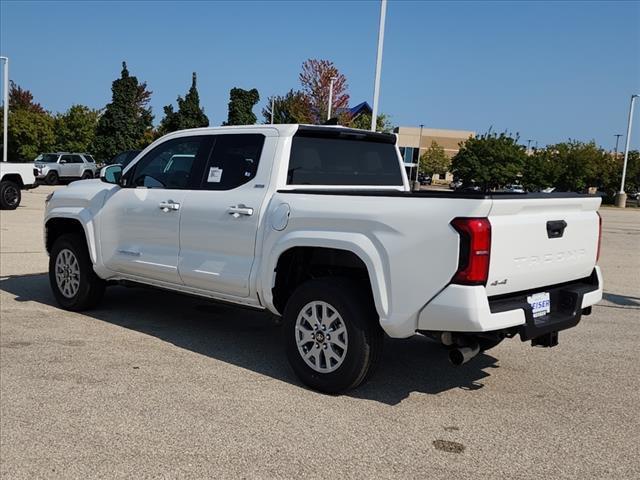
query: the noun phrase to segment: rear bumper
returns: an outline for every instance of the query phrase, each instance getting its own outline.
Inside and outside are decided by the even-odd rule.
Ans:
[[[418,330],[423,331],[432,331],[474,333],[511,329],[518,331],[523,341],[540,336],[550,332],[562,330],[575,326],[580,320],[583,310],[601,301],[603,284],[600,268],[596,266],[589,277],[575,281],[497,297],[487,297],[485,287],[478,286],[449,285],[420,312],[418,320]],[[529,305],[526,300],[527,296],[541,291],[550,292],[552,309],[548,315],[534,319]]]

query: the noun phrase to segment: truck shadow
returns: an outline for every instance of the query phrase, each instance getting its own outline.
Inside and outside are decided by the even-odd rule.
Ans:
[[[304,388],[290,368],[282,349],[281,328],[271,315],[163,291],[141,288],[109,287],[100,307],[82,315],[159,338],[178,347],[241,367]],[[414,392],[433,394],[452,389],[475,390],[483,386],[479,381],[490,375],[485,370],[497,367],[496,359],[486,354],[480,355],[464,366],[455,368],[448,363],[445,350],[423,337],[414,337],[406,340],[386,339],[385,349],[380,368],[367,384],[347,394],[353,397],[372,400],[391,405],[397,404]],[[4,277],[0,281],[0,289],[15,296],[18,302],[35,302],[57,308],[49,286],[47,273]]]

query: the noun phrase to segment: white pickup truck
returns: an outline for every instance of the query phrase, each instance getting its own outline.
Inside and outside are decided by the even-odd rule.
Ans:
[[[0,208],[4,210],[14,210],[20,205],[21,199],[21,191],[37,187],[36,178],[37,171],[32,163],[22,163],[0,162]]]
[[[447,345],[453,364],[459,364],[515,335],[538,346],[556,346],[559,331],[575,326],[602,297],[602,277],[597,262],[600,238],[599,197],[575,194],[461,193],[446,191],[411,192],[394,135],[335,127],[292,125],[264,125],[197,129],[171,133],[146,148],[123,170],[119,164],[103,168],[99,179],[76,182],[48,197],[44,224],[51,288],[61,307],[74,311],[96,306],[109,283],[142,284],[264,310],[283,316],[284,342],[289,361],[299,378],[313,389],[334,393],[356,387],[370,375],[381,356],[384,333],[400,339],[421,333]]]

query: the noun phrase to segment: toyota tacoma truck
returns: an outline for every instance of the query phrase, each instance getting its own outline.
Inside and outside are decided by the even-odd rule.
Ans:
[[[4,210],[14,210],[20,205],[21,199],[21,191],[37,187],[36,178],[37,172],[32,163],[24,163],[0,162],[0,208]]]
[[[47,200],[44,228],[51,287],[59,305],[74,312],[98,305],[108,284],[140,284],[267,311],[282,317],[284,347],[290,364],[303,383],[322,392],[337,393],[356,387],[369,377],[380,360],[384,334],[399,339],[421,334],[446,345],[452,363],[459,364],[515,335],[538,346],[551,347],[558,343],[558,332],[575,326],[602,297],[602,275],[597,264],[600,239],[599,197],[586,195],[429,191],[411,192],[395,135],[330,126],[264,125],[193,129],[173,133],[156,140],[125,168],[115,164],[102,169],[99,179],[77,182],[55,192]]]

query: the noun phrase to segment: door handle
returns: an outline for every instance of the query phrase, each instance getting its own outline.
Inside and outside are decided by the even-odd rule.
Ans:
[[[232,206],[228,208],[227,212],[235,218],[239,218],[242,215],[247,216],[251,216],[254,212],[253,208],[247,207],[243,204],[240,204],[236,206]]]
[[[159,203],[159,207],[163,212],[178,211],[180,207],[180,203],[175,202],[172,200],[167,200],[169,201],[161,202]]]

